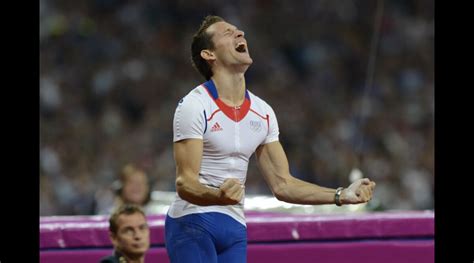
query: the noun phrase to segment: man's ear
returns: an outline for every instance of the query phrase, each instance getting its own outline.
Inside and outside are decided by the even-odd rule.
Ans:
[[[205,49],[203,51],[202,49],[200,54],[203,59],[209,62],[211,62],[215,60],[215,56],[213,52],[209,50]]]

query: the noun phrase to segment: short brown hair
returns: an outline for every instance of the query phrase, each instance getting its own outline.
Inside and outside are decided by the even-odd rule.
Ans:
[[[111,215],[109,219],[109,231],[113,233],[113,234],[117,234],[118,228],[118,226],[117,221],[119,216],[123,214],[127,215],[131,215],[137,213],[141,213],[145,218],[146,216],[144,212],[139,206],[131,204],[125,204],[120,206],[111,214]]]
[[[219,16],[209,15],[204,18],[204,19],[200,26],[200,27],[193,37],[191,46],[192,60],[193,66],[198,70],[200,74],[204,76],[207,81],[212,77],[213,73],[211,67],[206,60],[202,58],[200,54],[202,50],[207,49],[213,50],[215,48],[212,40],[212,36],[205,31],[213,24],[219,22],[226,21]]]

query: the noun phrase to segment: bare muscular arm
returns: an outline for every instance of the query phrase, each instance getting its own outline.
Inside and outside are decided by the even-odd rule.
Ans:
[[[262,145],[257,148],[256,154],[259,166],[265,180],[276,198],[282,201],[299,204],[311,204],[315,205],[322,204],[334,204],[334,198],[336,189],[327,188],[303,181],[292,176],[289,171],[288,159],[279,141],[274,142]],[[358,180],[342,191],[340,200],[344,204],[354,204],[367,202],[371,199],[373,190],[375,183],[366,178]]]
[[[231,205],[236,204],[243,198],[243,187],[237,179],[228,179],[218,188],[207,187],[199,182],[199,172],[202,158],[203,148],[203,142],[199,139],[186,139],[174,143],[174,157],[176,165],[176,189],[179,196],[183,199],[191,203],[202,206],[217,205]]]

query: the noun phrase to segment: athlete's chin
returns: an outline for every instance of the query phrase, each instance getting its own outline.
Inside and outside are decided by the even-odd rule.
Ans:
[[[249,57],[245,58],[241,58],[236,61],[235,62],[234,66],[236,67],[239,72],[245,72],[250,66],[253,62],[253,60]]]
[[[239,71],[243,72],[247,71],[247,69],[251,66],[252,62],[252,60],[248,61],[239,63]]]
[[[239,53],[237,57],[236,55],[236,60],[239,63],[247,65],[251,65],[253,63],[253,59],[250,57],[249,53]]]
[[[253,62],[253,59],[249,57],[246,58],[242,60],[242,64],[250,66]]]

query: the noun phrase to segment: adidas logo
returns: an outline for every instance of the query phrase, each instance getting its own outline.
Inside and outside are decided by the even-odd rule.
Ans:
[[[211,132],[220,131],[222,131],[223,130],[221,126],[220,126],[218,122],[217,122],[212,126],[211,131]]]

